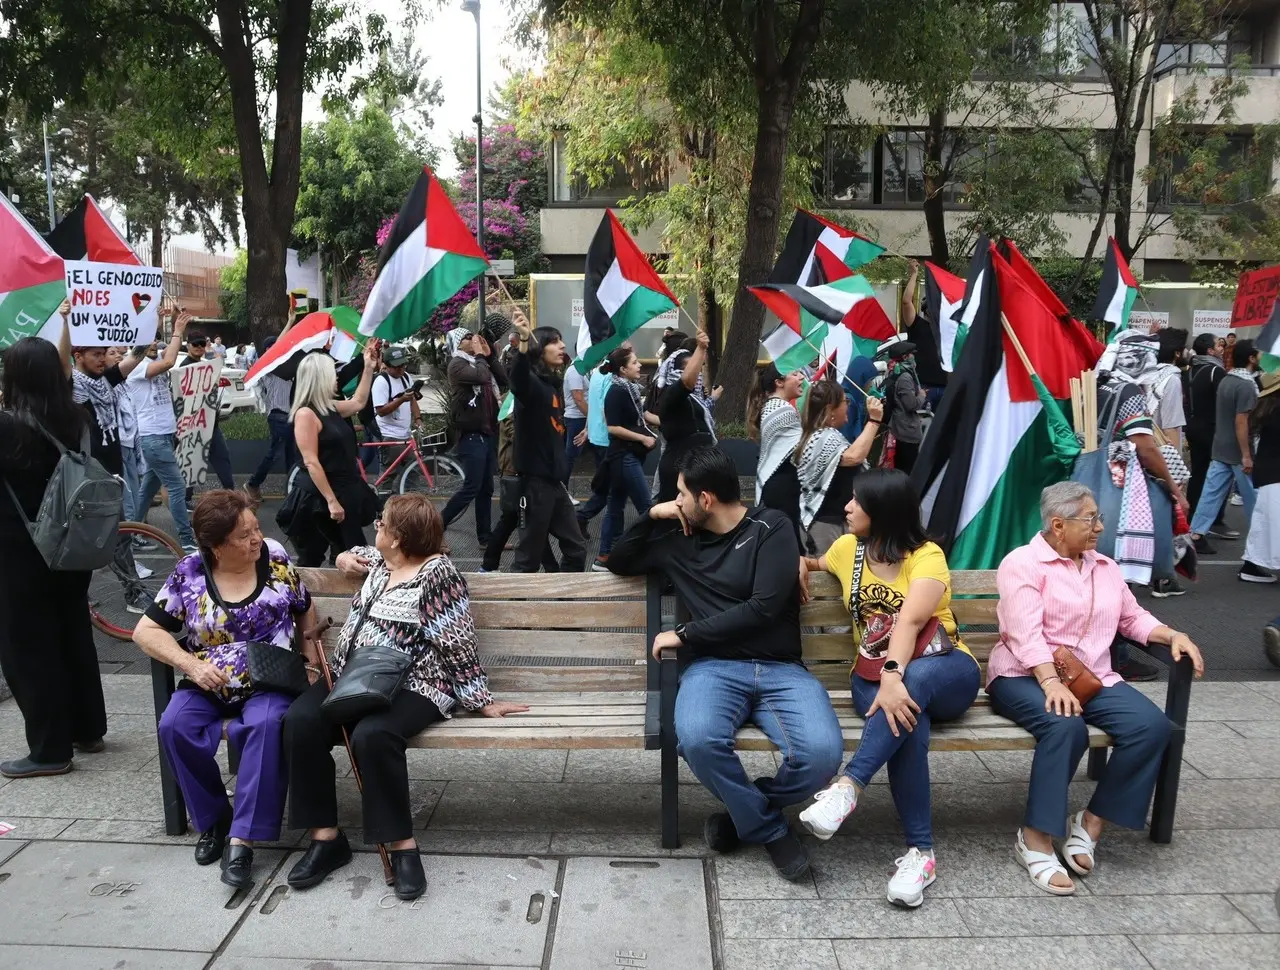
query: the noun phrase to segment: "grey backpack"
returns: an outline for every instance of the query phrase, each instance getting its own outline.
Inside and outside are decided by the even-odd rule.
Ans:
[[[69,450],[30,415],[22,415],[59,451],[60,457],[44,492],[35,522],[29,520],[10,484],[6,481],[5,485],[38,550],[50,569],[56,571],[90,571],[109,564],[114,556],[123,503],[123,484],[90,455],[89,431],[84,431],[79,452]]]

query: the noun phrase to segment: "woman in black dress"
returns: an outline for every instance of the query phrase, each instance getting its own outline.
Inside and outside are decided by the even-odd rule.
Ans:
[[[702,371],[706,358],[709,339],[705,331],[699,331],[696,337],[687,339],[681,349],[667,357],[660,369],[658,379],[659,392],[658,411],[661,432],[665,445],[659,464],[657,494],[654,499],[655,504],[674,500],[677,493],[678,466],[682,457],[694,448],[717,443],[710,408],[719,394],[714,390],[708,395],[703,386]]]
[[[105,703],[86,600],[92,572],[50,570],[33,542],[22,516],[35,520],[46,487],[61,456],[45,432],[70,449],[81,450],[87,423],[87,413],[73,401],[64,313],[63,351],[42,338],[22,338],[5,352],[2,389],[5,410],[0,413],[0,581],[0,666],[24,719],[29,754],[0,764],[0,774],[10,779],[67,773],[71,769],[73,750],[90,753],[102,750],[106,726]]]

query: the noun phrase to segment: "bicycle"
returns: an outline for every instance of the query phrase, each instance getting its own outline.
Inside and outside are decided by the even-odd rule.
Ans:
[[[372,484],[375,490],[383,491],[383,484],[399,474],[398,489],[399,495],[418,492],[430,495],[451,495],[462,486],[465,476],[461,466],[453,459],[439,453],[438,449],[448,441],[445,432],[430,433],[416,428],[408,439],[361,443],[365,445],[382,448],[400,448],[399,452]],[[287,493],[293,492],[297,477],[304,470],[300,464],[291,469],[287,482]],[[365,481],[369,480],[363,464],[357,458],[357,464]],[[428,468],[428,462],[434,470],[434,475]]]
[[[179,560],[186,555],[177,540],[163,531],[143,522],[121,521],[118,532],[117,555],[112,562],[94,571],[88,591],[88,606],[91,623],[98,630],[119,641],[131,640],[137,619],[151,603]]]

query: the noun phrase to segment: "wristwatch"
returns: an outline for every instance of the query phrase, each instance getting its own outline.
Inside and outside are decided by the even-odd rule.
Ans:
[[[674,632],[683,646],[688,646],[687,640],[686,627],[686,623],[680,623],[674,627],[673,633]]]
[[[890,660],[886,660],[882,668],[882,673],[892,673],[901,676],[903,675],[902,665],[896,660],[888,659]]]

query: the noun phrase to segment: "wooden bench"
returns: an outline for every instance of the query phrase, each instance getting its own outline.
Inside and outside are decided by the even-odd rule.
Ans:
[[[679,785],[674,713],[681,658],[675,650],[666,650],[661,663],[653,661],[648,648],[657,633],[685,611],[669,597],[664,611],[661,581],[588,573],[577,575],[467,574],[480,651],[494,692],[503,699],[530,704],[529,713],[496,720],[461,713],[414,738],[409,746],[429,748],[585,749],[622,748],[660,750],[661,836],[664,848],[678,848]],[[1174,728],[1157,783],[1150,838],[1164,844],[1171,840],[1192,673],[1190,661],[1185,660],[1171,669],[1165,710]],[[858,747],[863,722],[852,709],[848,683],[853,651],[850,633],[804,633],[803,660],[828,689],[849,750]],[[988,697],[981,691],[973,707],[960,720],[931,727],[931,750],[1033,750],[1033,736],[990,710]],[[996,612],[995,573],[953,571],[953,606],[966,643],[983,666],[995,641]],[[358,584],[332,570],[302,569],[303,577],[315,600],[318,616],[335,620],[325,636],[325,647],[331,654]],[[827,575],[811,576],[812,601],[801,609],[804,628],[847,627],[849,619],[835,581]],[[161,777],[167,834],[180,835],[186,830],[185,806],[162,750]],[[157,720],[174,690],[174,671],[153,660],[153,688]],[[1089,777],[1100,777],[1110,739],[1099,729],[1090,729]],[[744,750],[769,750],[772,745],[760,730],[749,726],[738,733],[737,746]],[[1150,646],[1145,651],[1172,667],[1168,647]]]
[[[1191,661],[1185,659],[1174,667],[1168,647],[1154,645],[1143,648],[1171,669],[1165,711],[1174,727],[1157,782],[1150,832],[1152,840],[1162,844],[1171,841],[1192,675]],[[861,738],[863,721],[853,710],[848,681],[854,654],[850,633],[804,632],[801,651],[806,665],[828,689],[841,726],[846,749],[856,749]],[[931,751],[1032,750],[1035,739],[1026,731],[992,711],[985,691],[980,690],[975,703],[960,720],[931,725]],[[952,571],[953,607],[963,640],[982,666],[984,686],[986,661],[998,638],[995,631],[997,595],[994,571]],[[665,649],[660,667],[661,722],[662,840],[664,848],[678,848],[678,757],[673,724],[680,663],[679,651]],[[802,629],[845,627],[851,622],[843,601],[844,594],[833,577],[821,573],[810,577],[811,601],[801,609]],[[1090,727],[1089,778],[1101,778],[1110,741],[1104,731]],[[757,727],[744,727],[738,734],[736,747],[742,750],[772,750],[774,746]],[[688,614],[677,604],[682,620]]]

